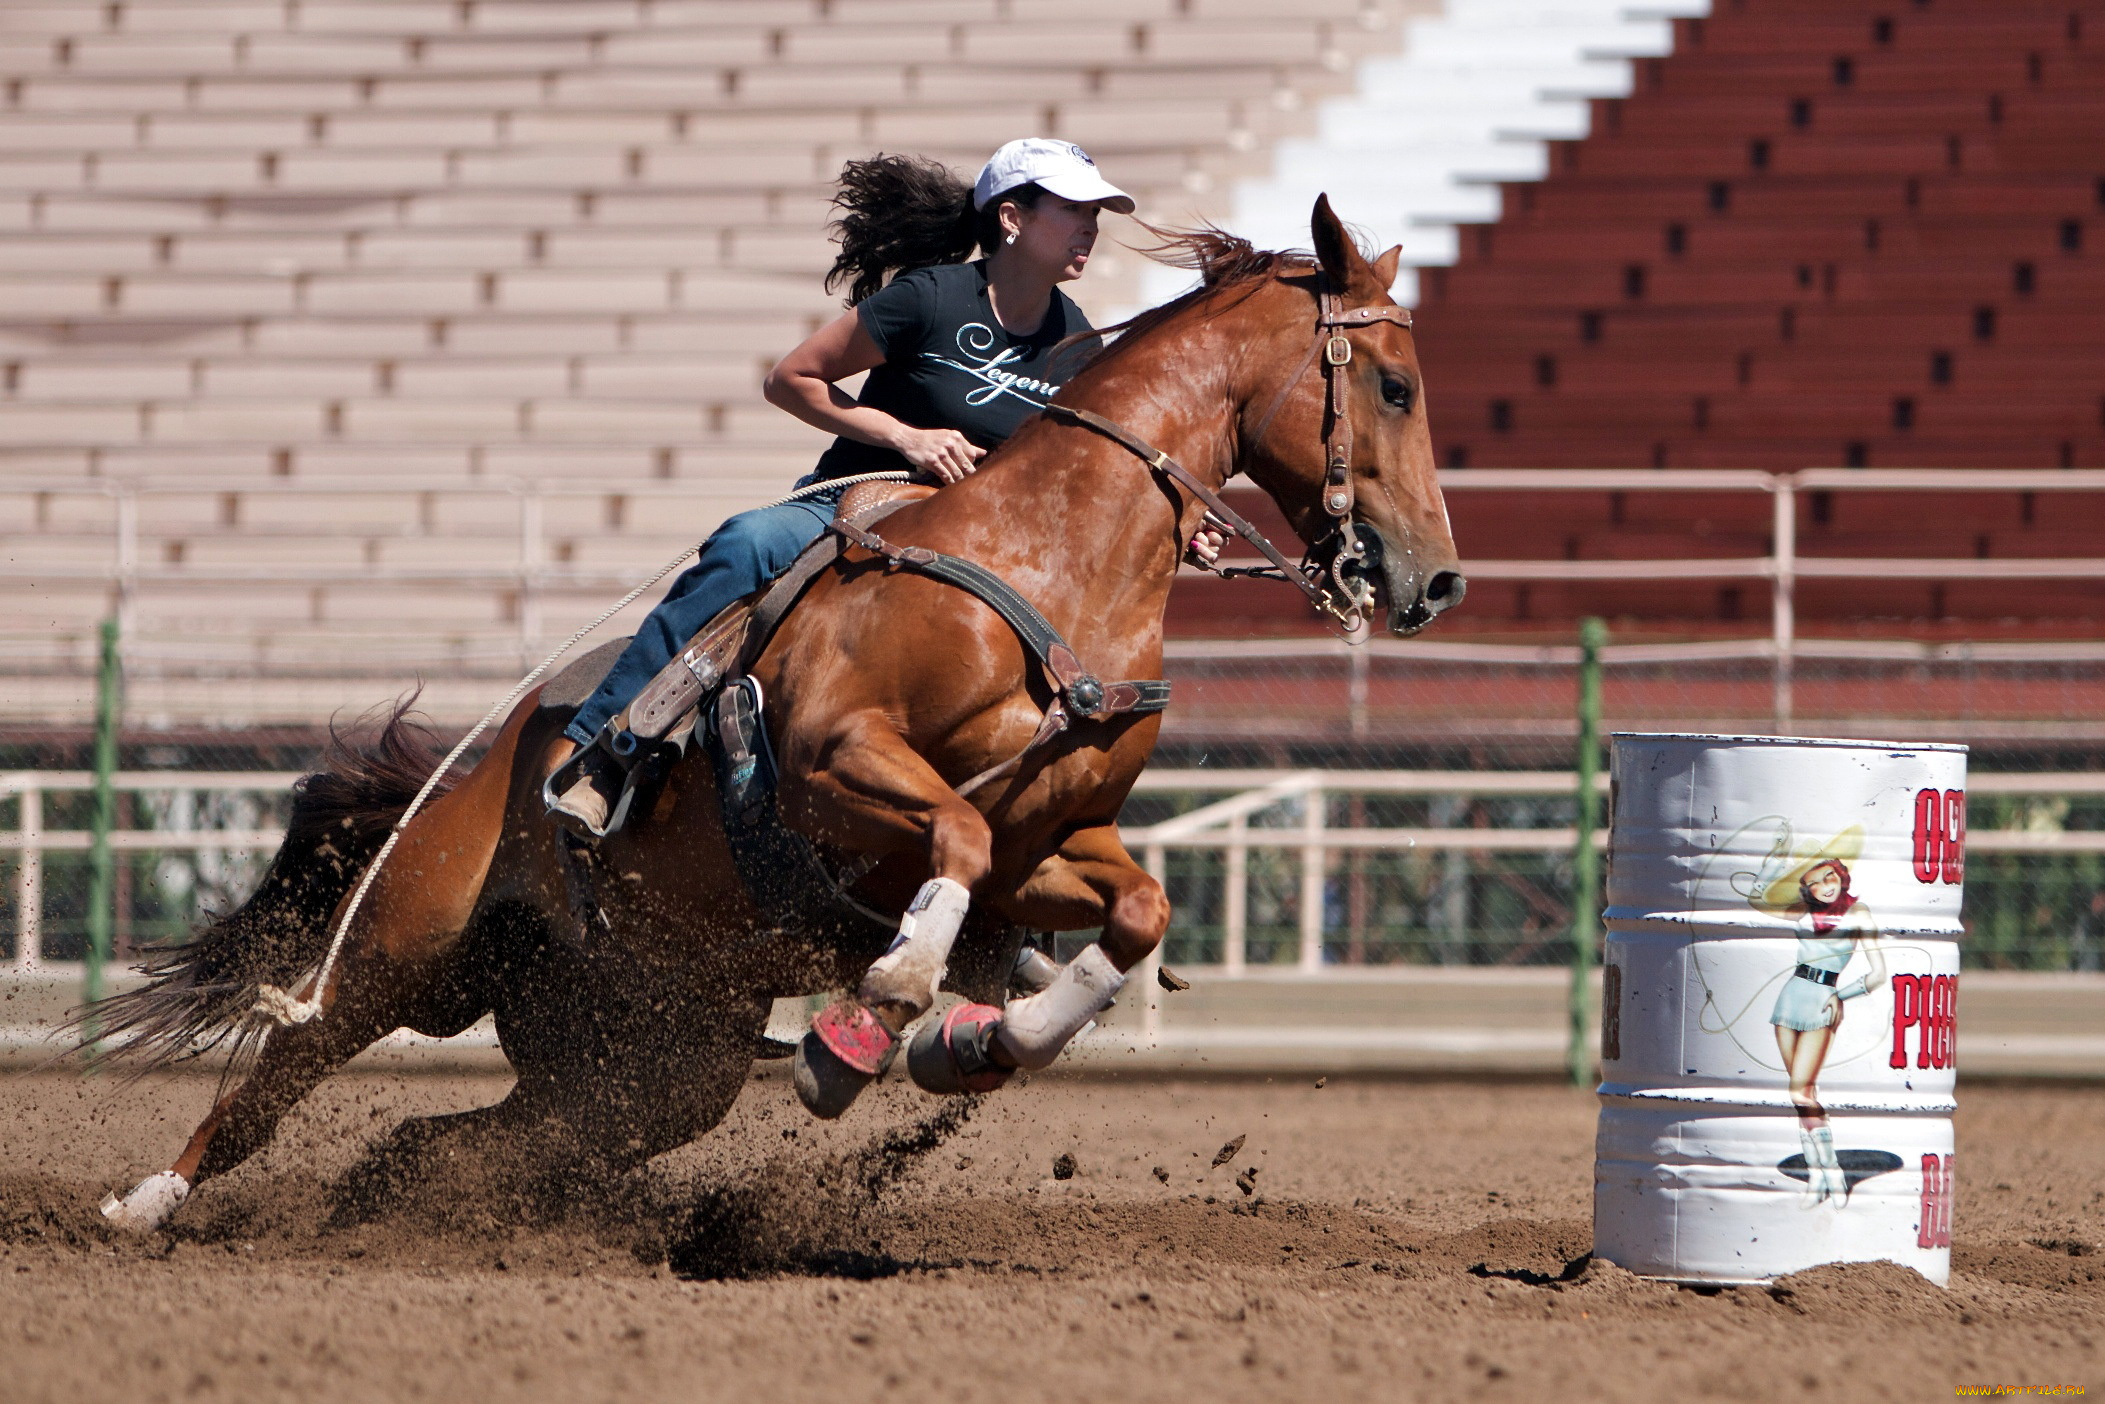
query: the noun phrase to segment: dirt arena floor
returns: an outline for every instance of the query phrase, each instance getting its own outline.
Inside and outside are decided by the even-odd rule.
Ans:
[[[470,1107],[502,1092],[499,1077],[416,1073],[340,1077],[309,1102],[270,1153],[193,1197],[167,1236],[117,1241],[93,1212],[100,1194],[164,1163],[205,1106],[212,1084],[193,1075],[128,1090],[49,1074],[0,1077],[0,1399],[12,1401],[296,1400],[792,1400],[913,1397],[1013,1401],[1356,1399],[1951,1399],[1958,1385],[2105,1385],[2105,1088],[1963,1085],[1954,1286],[1947,1293],[1890,1264],[1817,1270],[1770,1287],[1703,1292],[1646,1282],[1587,1258],[1593,1098],[1557,1086],[1390,1081],[1181,1082],[1045,1079],[983,1099],[960,1119],[905,1086],[887,1085],[832,1128],[808,1120],[779,1071],[755,1078],[725,1127],[615,1192],[562,1210],[486,1203],[469,1188],[402,1199],[378,1217],[346,1218],[341,1190],[369,1141],[407,1114]]]

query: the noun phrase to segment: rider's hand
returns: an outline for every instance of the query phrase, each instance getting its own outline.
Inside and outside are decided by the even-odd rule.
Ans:
[[[917,471],[934,476],[945,484],[955,483],[974,471],[977,463],[988,452],[953,429],[925,429],[904,428],[893,446]]]
[[[1842,1004],[1836,995],[1830,991],[1823,1002],[1822,1016],[1826,1027],[1832,1028],[1838,1023],[1842,1014]]]
[[[1225,525],[1218,522],[1209,511],[1204,517],[1198,531],[1191,540],[1185,557],[1197,566],[1216,566],[1226,543],[1227,531]]]

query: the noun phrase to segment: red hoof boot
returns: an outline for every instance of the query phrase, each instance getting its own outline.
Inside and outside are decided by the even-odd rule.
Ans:
[[[865,1005],[845,999],[828,1007],[815,1018],[811,1029],[798,1044],[793,1067],[793,1083],[802,1102],[815,1116],[831,1120],[843,1114],[864,1088],[884,1072],[897,1052],[898,1040]]]
[[[962,1003],[951,1008],[941,1020],[925,1025],[913,1040],[908,1053],[908,1069],[913,1081],[926,1091],[941,1094],[994,1091],[1006,1083],[1012,1072],[995,1064],[990,1057],[991,1040],[1002,1019],[1002,1011],[989,1005]]]

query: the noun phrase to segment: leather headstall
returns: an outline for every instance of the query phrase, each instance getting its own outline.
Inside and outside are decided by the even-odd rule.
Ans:
[[[1287,397],[1319,355],[1323,359],[1325,390],[1325,474],[1321,505],[1337,525],[1332,535],[1342,536],[1341,549],[1328,568],[1313,562],[1314,548],[1299,566],[1293,563],[1250,521],[1229,507],[1220,494],[1169,455],[1105,416],[1053,401],[1044,408],[1048,418],[1082,425],[1120,444],[1154,470],[1193,494],[1217,522],[1256,549],[1269,563],[1268,568],[1202,567],[1223,575],[1285,580],[1301,589],[1313,608],[1351,628],[1358,626],[1370,597],[1355,592],[1343,577],[1344,559],[1364,554],[1351,525],[1355,494],[1351,473],[1354,438],[1351,424],[1348,371],[1354,353],[1346,331],[1387,322],[1408,330],[1413,324],[1411,310],[1393,305],[1345,309],[1328,275],[1318,272],[1316,337],[1305,359],[1278,392],[1249,442],[1259,443]]]

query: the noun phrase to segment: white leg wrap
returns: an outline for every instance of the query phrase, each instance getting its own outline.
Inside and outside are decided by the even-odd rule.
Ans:
[[[969,890],[954,880],[938,876],[922,885],[902,918],[898,934],[885,953],[869,967],[857,991],[865,1003],[898,1003],[924,1010],[933,1003],[952,948],[969,905]]]
[[[1036,994],[1006,1003],[1003,1019],[993,1038],[1023,1070],[1036,1071],[1051,1064],[1068,1042],[1113,1001],[1125,981],[1098,944],[1092,944],[1064,968],[1050,985]]]
[[[136,1232],[148,1232],[160,1227],[187,1198],[191,1187],[188,1181],[172,1170],[164,1170],[144,1179],[120,1201],[114,1194],[105,1197],[101,1207],[104,1217],[117,1227]]]

